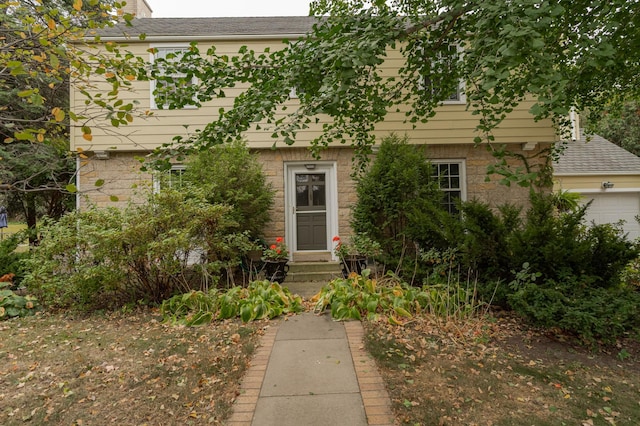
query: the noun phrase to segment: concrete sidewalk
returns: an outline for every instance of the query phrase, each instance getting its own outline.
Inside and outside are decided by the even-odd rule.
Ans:
[[[332,425],[340,426],[393,425],[394,421],[387,392],[373,361],[363,348],[363,330],[360,322],[334,322],[328,313],[320,316],[310,313],[304,313],[284,320],[269,328],[264,336],[243,381],[241,393],[234,405],[234,411],[228,423],[229,426],[295,426]]]

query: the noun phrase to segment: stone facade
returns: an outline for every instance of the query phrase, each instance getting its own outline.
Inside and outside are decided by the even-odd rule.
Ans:
[[[101,207],[125,207],[130,201],[137,202],[144,200],[152,185],[151,175],[140,171],[141,164],[136,158],[140,153],[116,152],[110,151],[107,159],[98,159],[95,155],[81,161],[79,172],[79,206],[82,210],[92,204]],[[95,186],[97,181],[103,181],[103,185]]]
[[[516,185],[507,186],[499,183],[500,176],[490,176],[487,182],[487,166],[497,161],[485,145],[475,146],[471,144],[461,144],[459,145],[429,145],[427,149],[427,157],[432,160],[449,160],[464,159],[466,167],[466,200],[478,200],[495,207],[505,203],[510,203],[526,207],[529,203],[529,190]],[[527,158],[533,157],[542,150],[550,146],[537,144],[534,150],[526,150],[513,144],[507,148],[515,155],[521,155]],[[532,171],[538,171],[540,166],[545,160],[545,156],[529,160]],[[518,160],[513,159],[508,162],[515,168],[523,165]]]
[[[137,202],[144,199],[145,195],[152,189],[152,175],[140,171],[141,163],[135,159],[141,153],[110,152],[109,159],[102,160],[92,157],[83,163],[80,170],[80,208],[90,205],[123,207],[130,201]],[[513,185],[508,187],[499,183],[497,177],[493,176],[487,182],[487,165],[496,161],[484,146],[475,147],[472,143],[457,145],[428,145],[426,154],[430,160],[464,160],[466,180],[466,200],[476,199],[495,207],[506,202],[524,206],[528,205],[528,189]],[[265,236],[269,241],[285,234],[285,164],[289,162],[296,163],[311,163],[315,162],[307,148],[286,147],[286,148],[263,150],[258,151],[264,171],[276,192],[275,201],[271,214],[272,222],[265,231]],[[347,147],[329,148],[322,152],[319,162],[332,162],[336,163],[339,235],[351,234],[350,225],[351,209],[357,199],[354,180],[351,178],[353,150]],[[513,153],[530,157],[540,149],[539,144],[535,150],[524,151],[518,146],[509,147]],[[96,187],[95,184],[98,179],[105,181],[101,187]],[[117,203],[111,200],[112,196],[118,197]]]

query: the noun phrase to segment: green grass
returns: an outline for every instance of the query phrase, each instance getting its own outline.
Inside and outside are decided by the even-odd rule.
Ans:
[[[0,228],[0,240],[3,240],[14,234],[27,229],[27,225],[19,222],[12,221],[8,223],[8,228]],[[21,252],[28,250],[28,241],[26,240],[20,245],[16,251]]]
[[[2,235],[7,236],[21,231],[27,228],[26,224],[17,222],[9,222],[7,228],[0,228],[0,233],[1,231]]]

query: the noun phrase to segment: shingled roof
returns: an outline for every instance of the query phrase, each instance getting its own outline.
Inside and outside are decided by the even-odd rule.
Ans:
[[[587,140],[582,132],[583,137],[579,140],[568,142],[566,149],[558,161],[554,162],[554,174],[559,175],[592,174],[640,174],[640,158],[632,153],[618,146],[598,135],[593,135]]]
[[[122,22],[113,27],[100,30],[99,33],[102,38],[119,38],[128,37],[137,38],[140,34],[145,34],[147,38],[170,37],[178,37],[182,38],[189,37],[199,38],[208,37],[254,36],[267,35],[290,36],[306,34],[310,31],[317,18],[308,16],[301,16],[295,17],[288,16],[284,17],[234,17],[200,18],[147,18],[133,19],[131,27]]]

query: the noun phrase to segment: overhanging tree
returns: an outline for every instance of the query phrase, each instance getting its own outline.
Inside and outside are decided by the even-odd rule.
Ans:
[[[22,143],[3,144],[0,148],[0,155],[2,162],[0,169],[0,181],[10,183],[12,190],[6,191],[6,201],[9,212],[23,217],[29,229],[35,229],[38,216],[45,215],[53,218],[57,218],[74,207],[74,199],[72,195],[62,189],[75,177],[75,159],[69,154],[67,145],[55,146],[49,143]]]
[[[600,117],[592,117],[596,120],[591,124],[591,130],[619,146],[639,156],[640,156],[640,101],[636,100],[631,100],[623,104],[615,103],[603,110]]]
[[[437,108],[462,81],[469,109],[478,116],[476,143],[493,142],[493,131],[515,107],[527,99],[535,101],[530,111],[536,120],[551,118],[561,133],[570,111],[599,111],[609,99],[637,95],[640,66],[640,17],[637,0],[558,0],[546,1],[524,0],[319,0],[311,3],[311,15],[322,16],[308,36],[285,43],[283,50],[258,52],[243,47],[235,57],[217,54],[215,47],[201,53],[196,44],[179,60],[157,61],[150,74],[140,73],[142,78],[155,78],[172,108],[225,96],[224,89],[246,83],[251,85],[237,97],[232,108],[221,111],[219,117],[197,133],[159,148],[156,153],[164,159],[235,139],[257,122],[265,121],[274,138],[292,145],[298,132],[323,117],[323,132],[314,142],[314,153],[335,142],[352,144],[361,158],[368,154],[374,141],[374,125],[384,119],[388,112],[402,108],[409,122],[427,121],[436,114]],[[384,75],[381,67],[391,49],[397,49],[406,61],[396,75]],[[166,76],[180,73],[188,81],[197,76],[197,84],[184,86],[178,92]],[[296,88],[300,103],[292,109],[284,110],[292,88]]]
[[[75,192],[74,177],[75,161],[69,153],[69,128],[71,124],[82,126],[85,138],[91,141],[91,128],[86,125],[90,117],[83,111],[70,111],[69,98],[69,83],[72,78],[77,84],[89,86],[97,74],[105,74],[105,70],[113,67],[121,71],[117,76],[104,76],[113,90],[104,94],[90,95],[85,89],[87,111],[96,106],[100,108],[99,115],[109,117],[115,126],[130,122],[134,104],[118,101],[119,90],[125,90],[131,84],[124,57],[134,57],[111,47],[97,51],[90,48],[92,42],[97,40],[95,30],[106,25],[113,25],[117,20],[120,3],[114,1],[82,0],[22,0],[0,2],[0,139],[4,145],[0,151],[0,189],[8,201],[14,204],[14,209],[22,212],[30,228],[35,227],[37,215],[44,214],[59,216],[70,206],[70,194]],[[122,15],[123,19],[130,20],[131,16]]]
[[[108,55],[101,51],[93,51],[88,47],[99,38],[94,34],[97,29],[117,22],[120,3],[113,1],[83,0],[21,0],[0,2],[0,93],[3,102],[0,108],[0,135],[5,143],[17,141],[43,142],[45,138],[64,135],[69,124],[69,119],[82,124],[84,117],[69,111],[68,90],[70,78],[88,82],[97,71],[112,66],[122,68],[118,76],[114,76],[111,93],[98,96],[104,99],[104,114],[113,114],[113,105],[117,99],[118,88],[129,85],[125,67],[116,55]],[[123,19],[130,21],[133,16],[123,14]],[[90,128],[85,133],[90,136]],[[94,104],[95,96],[90,98]]]

